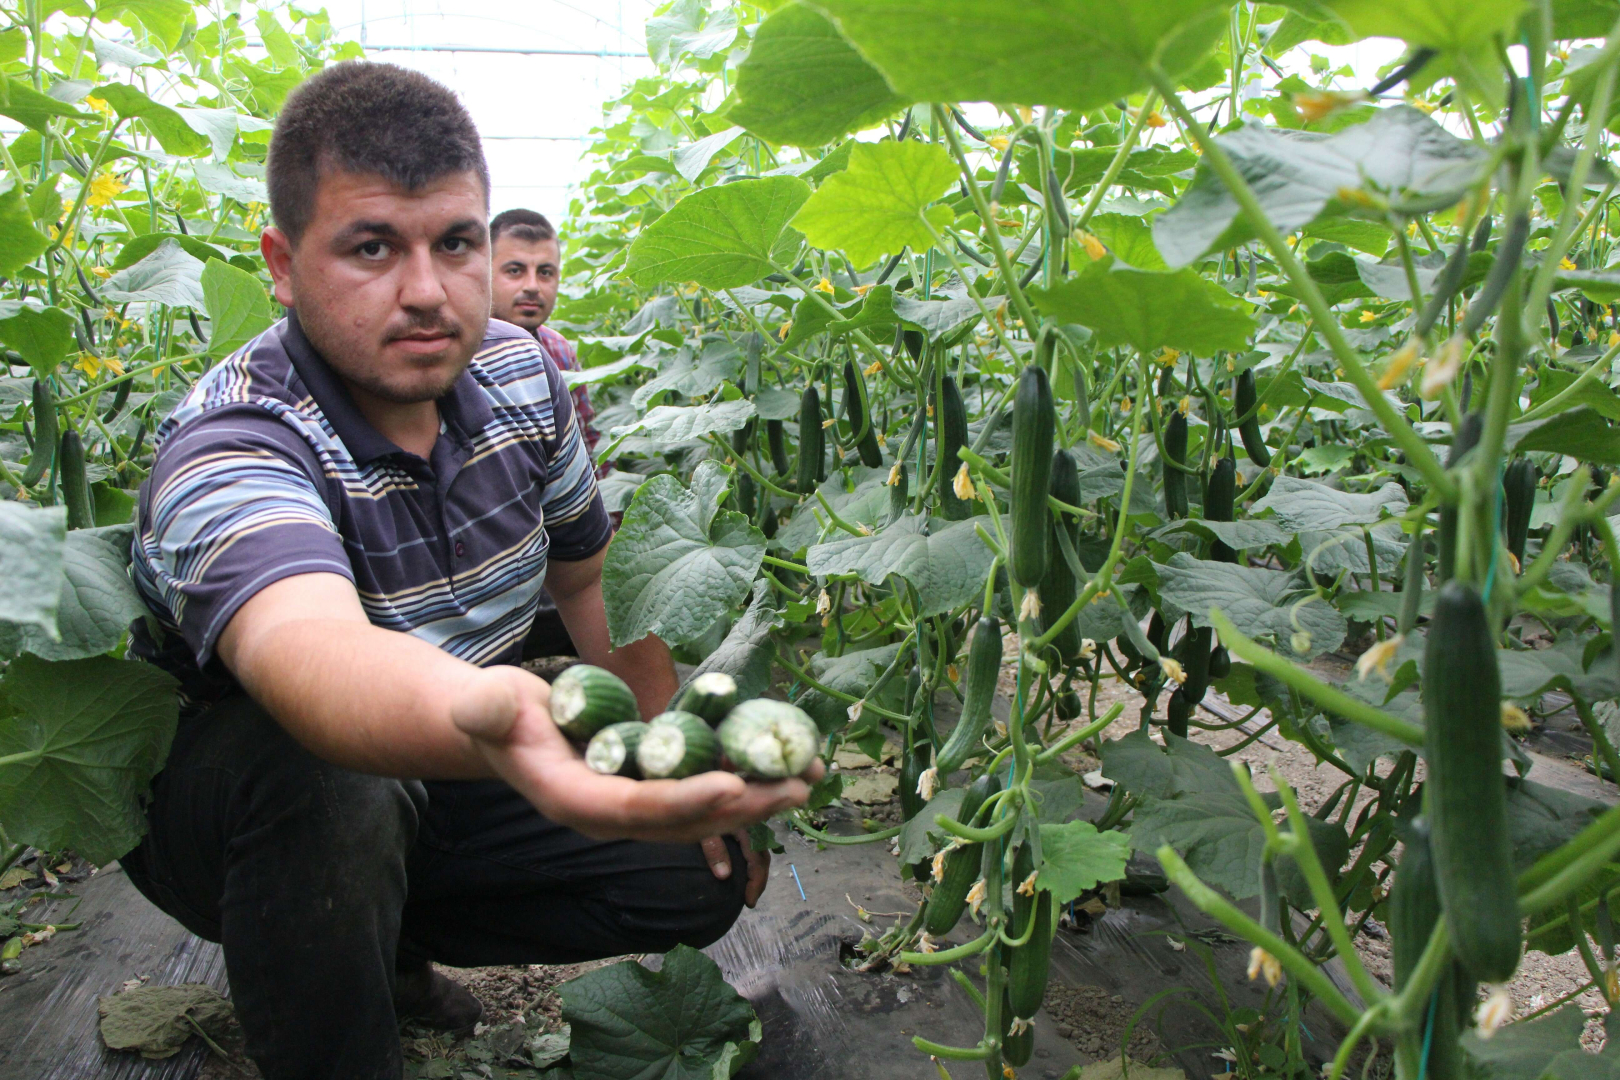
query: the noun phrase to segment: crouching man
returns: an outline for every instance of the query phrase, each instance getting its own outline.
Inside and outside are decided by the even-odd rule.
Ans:
[[[260,244],[287,318],[206,374],[160,428],[157,460],[139,500],[134,575],[154,618],[136,623],[132,651],[179,678],[183,719],[166,767],[154,783],[147,838],[123,862],[140,891],[198,935],[221,943],[250,1054],[268,1080],[395,1080],[402,1072],[397,1020],[408,1015],[451,1030],[472,1025],[479,1004],[431,966],[555,963],[714,942],[764,887],[766,865],[737,840],[738,829],[806,800],[805,782],[747,783],[728,773],[643,783],[591,773],[548,717],[548,684],[514,666],[544,582],[581,656],[624,677],[647,715],[659,711],[677,685],[667,648],[654,638],[610,649],[599,577],[610,530],[566,387],[531,335],[490,319],[488,176],[477,131],[453,94],[425,77],[386,64],[340,63],[293,93],[273,132],[268,171],[273,222]]]

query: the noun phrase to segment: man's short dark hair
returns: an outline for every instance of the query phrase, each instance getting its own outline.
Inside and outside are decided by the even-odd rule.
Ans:
[[[503,235],[509,235],[521,241],[534,242],[556,239],[557,234],[553,226],[544,215],[528,209],[514,208],[501,212],[492,219],[489,226],[491,245]]]
[[[452,173],[476,172],[488,201],[490,182],[481,140],[471,116],[452,91],[424,75],[390,64],[348,60],[324,69],[293,90],[277,120],[270,145],[267,170],[271,212],[276,224],[296,244],[312,216],[319,175],[328,170],[377,175],[413,191]]]

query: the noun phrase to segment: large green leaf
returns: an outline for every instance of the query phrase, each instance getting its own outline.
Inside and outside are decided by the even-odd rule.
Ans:
[[[1620,436],[1600,413],[1589,407],[1582,407],[1538,421],[1509,426],[1507,435],[1508,445],[1520,452],[1542,451],[1564,454],[1587,463],[1613,466],[1620,465]]]
[[[200,286],[211,322],[207,350],[210,356],[220,358],[229,355],[267,329],[276,320],[271,300],[264,286],[256,276],[221,260],[209,260],[200,273]]]
[[[1220,350],[1245,350],[1257,325],[1246,302],[1188,269],[1170,273],[1135,270],[1106,257],[1089,264],[1081,273],[1049,289],[1030,289],[1031,295],[1043,312],[1057,319],[1091,327],[1105,345],[1128,343],[1146,354],[1167,346],[1204,355]]]
[[[95,114],[81,112],[70,104],[47,95],[16,79],[6,77],[4,101],[0,101],[0,114],[15,120],[27,127],[44,134],[51,118],[62,117],[78,120],[95,120]]]
[[[947,293],[946,299],[924,300],[905,295],[893,297],[893,311],[900,320],[924,333],[930,341],[938,341],[980,318],[982,314],[979,303],[966,295],[951,295]]]
[[[942,815],[954,820],[959,816],[962,802],[966,794],[966,788],[958,787],[937,793],[921,811],[906,822],[901,834],[899,858],[902,865],[910,865],[930,857],[953,838],[937,825],[938,818]]]
[[[781,615],[772,604],[773,594],[768,583],[761,581],[755,588],[753,600],[743,615],[732,627],[718,648],[707,656],[693,671],[687,682],[699,675],[715,671],[730,675],[736,680],[739,699],[746,700],[761,696],[769,688],[771,669],[777,651],[769,633],[780,621]]]
[[[122,16],[132,16],[154,37],[170,50],[179,46],[187,19],[193,18],[192,5],[186,0],[104,0],[96,8],[96,18],[104,20]]]
[[[701,438],[709,434],[724,434],[743,428],[756,413],[754,405],[745,399],[689,407],[660,405],[633,424],[612,428],[609,434],[615,438],[634,434],[659,443],[676,443]]]
[[[1320,5],[1339,17],[1359,35],[1401,38],[1411,45],[1466,51],[1489,41],[1498,34],[1510,34],[1529,6],[1524,0],[1316,0]]]
[[[636,389],[631,398],[632,406],[639,410],[659,403],[665,394],[672,392],[691,398],[700,398],[709,394],[725,382],[739,383],[743,365],[741,349],[724,337],[715,336],[701,343],[701,352],[685,347],[660,365],[659,374]]]
[[[1162,146],[1153,146],[1131,151],[1114,181],[1120,187],[1150,190],[1170,196],[1176,189],[1175,176],[1193,169],[1199,159],[1193,151]],[[1084,193],[1106,173],[1118,151],[1117,145],[1067,149],[1057,148],[1051,153],[1054,172],[1066,190],[1079,194]],[[1039,152],[1034,146],[1024,145],[1016,154],[1019,180],[1038,191],[1043,187],[1043,169]]]
[[[1586,1017],[1580,1005],[1569,1005],[1551,1014],[1532,1021],[1507,1025],[1488,1039],[1482,1039],[1476,1031],[1469,1031],[1461,1040],[1466,1055],[1472,1059],[1473,1075],[1482,1080],[1620,1080],[1620,1040],[1610,1024],[1606,1023],[1607,1040],[1603,1051],[1596,1055],[1587,1053],[1580,1043]]]
[[[624,275],[640,286],[693,281],[706,288],[723,289],[744,286],[772,272],[772,256],[787,224],[811,193],[808,185],[797,177],[779,176],[733,182],[700,190],[683,198],[636,237],[629,250]]]
[[[0,655],[15,656],[25,651],[47,660],[72,660],[101,655],[117,645],[133,620],[146,615],[146,608],[129,577],[133,528],[127,524],[97,529],[80,529],[67,533],[62,555],[62,574],[55,579],[60,593],[55,622],[58,637],[50,634],[47,628],[20,622],[0,622]]]
[[[141,234],[122,245],[115,259],[107,267],[115,272],[135,264],[150,254],[166,240],[172,240],[195,258],[204,263],[228,258],[227,253],[219,247],[193,236],[177,233],[156,232]]]
[[[1208,627],[1210,608],[1219,608],[1246,636],[1271,640],[1284,655],[1297,655],[1307,660],[1331,651],[1343,642],[1348,626],[1342,614],[1322,600],[1294,573],[1195,558],[1179,551],[1165,564],[1157,567],[1159,596],[1188,614],[1196,626]]]
[[[838,657],[829,657],[819,653],[810,659],[809,670],[819,683],[833,690],[859,698],[865,698],[880,675],[893,661],[898,650],[897,643],[874,648],[850,652]],[[816,720],[822,731],[831,734],[848,724],[848,702],[816,689],[810,689],[797,699],[797,704]],[[877,700],[886,705],[896,704],[903,687],[903,680],[893,679]]]
[[[1386,516],[1401,516],[1409,505],[1404,489],[1392,482],[1371,493],[1346,492],[1318,482],[1286,475],[1276,477],[1268,494],[1253,504],[1252,510],[1256,515],[1268,509],[1275,511],[1275,520],[1285,529],[1291,531],[1334,531],[1344,526],[1374,523]]]
[[[885,141],[877,144],[857,143],[846,169],[827,178],[793,219],[793,224],[816,247],[842,250],[858,265],[863,265],[908,246],[922,251],[932,246],[933,236],[929,223],[940,226],[950,222],[955,214],[946,206],[929,207],[954,184],[958,172],[943,147],[933,143]]]
[[[41,255],[50,246],[50,239],[37,228],[21,186],[8,175],[0,183],[0,275],[9,275]]]
[[[815,576],[854,574],[871,585],[881,585],[892,575],[902,579],[916,589],[920,616],[944,613],[982,593],[993,554],[974,531],[988,522],[983,516],[945,525],[908,513],[872,536],[844,538],[808,548],[807,565]]]
[[[194,129],[184,116],[173,108],[155,101],[135,87],[123,84],[109,83],[96,87],[96,95],[110,104],[121,120],[140,119],[167,153],[189,157],[201,155],[211,149],[210,140]]]
[[[875,527],[888,517],[890,490],[887,484],[888,469],[858,467],[849,471],[848,477],[835,473],[816,490],[842,520],[858,526]],[[773,546],[790,554],[817,542],[829,520],[818,498],[804,501],[796,510],[787,525],[783,526],[772,540]]]
[[[891,91],[882,74],[872,67],[820,12],[797,2],[774,11],[758,28],[745,61],[737,71],[736,101],[726,117],[768,141],[805,146],[821,146],[844,134],[873,124],[896,111],[905,102]]]
[[[44,635],[55,635],[65,554],[66,513],[63,508],[30,509],[12,501],[0,501],[0,549],[6,552],[6,572],[0,580],[0,620]]]
[[[1037,888],[1052,891],[1054,903],[1065,904],[1098,884],[1123,879],[1132,844],[1124,834],[1113,830],[1100,834],[1091,822],[1075,821],[1063,824],[1044,824],[1040,826],[1042,862],[1037,881]]]
[[[1147,65],[1155,60],[1174,76],[1194,66],[1226,28],[1226,0],[1162,0],[1152,3],[1121,3],[1116,0],[1053,0],[1043,3],[992,0],[810,0],[833,17],[844,34],[884,74],[895,91],[917,101],[990,101],[1089,110],[1141,89],[1148,83]]]
[[[728,985],[715,962],[690,946],[678,945],[663,956],[661,969],[655,973],[632,959],[593,971],[559,986],[563,1018],[571,1027],[570,1055],[575,1076],[656,1080],[725,1080],[755,1056],[763,1030],[749,1002]]]
[[[75,348],[75,319],[68,312],[56,307],[37,309],[23,304],[12,316],[0,320],[0,341],[21,355],[39,378],[47,378],[54,373],[61,360]]]
[[[749,592],[765,552],[765,536],[743,514],[719,509],[731,472],[715,461],[700,463],[688,489],[670,475],[657,476],[640,487],[608,549],[602,573],[604,599],[611,640],[615,648],[654,633],[669,644],[680,644],[700,638],[714,623],[737,608]]]
[[[1368,121],[1327,137],[1251,124],[1221,136],[1217,140],[1254,191],[1262,210],[1279,231],[1292,232],[1328,213],[1345,213],[1358,205],[1360,192],[1372,193],[1415,208],[1436,209],[1451,204],[1476,182],[1488,156],[1486,151],[1451,134],[1418,109],[1401,105],[1375,112]],[[1213,248],[1235,246],[1258,235],[1222,182],[1202,161],[1191,183],[1175,206],[1154,220],[1154,239],[1169,266],[1185,266]]]
[[[0,768],[0,818],[11,838],[49,851],[72,847],[99,866],[125,853],[137,843],[146,828],[140,800],[167,754],[177,720],[176,684],[168,674],[148,663],[99,657],[54,663],[26,655],[10,663],[0,687],[0,757],[12,759]]]
[[[112,275],[101,290],[102,299],[116,303],[143,302],[206,310],[206,297],[201,284],[203,264],[173,240],[164,240],[148,255],[136,263]]]
[[[818,294],[803,296],[795,308],[788,337],[783,342],[782,349],[793,350],[816,334],[824,332],[834,338],[875,327],[892,327],[897,320],[895,309],[896,298],[890,285],[881,285],[873,288],[866,294],[829,311]]]

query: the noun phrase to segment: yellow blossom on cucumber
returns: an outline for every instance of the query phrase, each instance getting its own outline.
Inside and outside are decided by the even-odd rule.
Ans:
[[[1355,663],[1359,681],[1365,681],[1369,674],[1376,673],[1387,681],[1389,680],[1388,668],[1404,639],[1404,635],[1397,635],[1384,641],[1376,643],[1364,652]]]
[[[1178,404],[1178,411],[1183,416],[1188,416],[1190,412],[1191,399],[1190,396],[1184,396]]]
[[[1119,443],[1095,431],[1088,431],[1087,439],[1090,444],[1109,453],[1117,453],[1120,449]]]
[[[917,786],[917,794],[926,802],[932,799],[938,787],[939,779],[938,768],[930,767],[920,775]]]
[[[1275,987],[1281,979],[1282,973],[1280,962],[1271,954],[1260,946],[1255,946],[1251,951],[1247,972],[1248,977],[1251,981],[1263,975],[1269,987]]]
[[[830,294],[834,291],[833,285],[827,277],[823,276],[813,287],[814,291]]]
[[[859,721],[864,709],[864,699],[857,701],[850,705],[846,711],[850,721],[854,723]]]
[[[84,100],[84,104],[92,110],[105,116],[111,116],[111,107],[108,101],[94,95],[88,95]]]
[[[817,614],[823,615],[829,613],[831,609],[832,601],[829,593],[824,587],[821,591],[818,597],[815,610]]]
[[[1035,895],[1035,884],[1038,876],[1038,872],[1031,872],[1017,887],[1016,892],[1020,895],[1031,897]]]
[[[1173,658],[1161,656],[1158,663],[1165,677],[1179,685],[1185,684],[1187,676],[1181,664]]]
[[[1360,312],[1360,321],[1363,323],[1369,323],[1375,320],[1377,317],[1376,313],[1369,310],[1364,310]]]
[[[1292,96],[1293,103],[1306,122],[1318,121],[1341,109],[1367,100],[1367,94],[1360,90],[1347,92],[1331,91],[1316,91],[1297,93]]]
[[[1156,360],[1161,366],[1170,367],[1176,363],[1181,354],[1179,350],[1170,347],[1166,347],[1161,350]]]
[[[779,330],[779,339],[784,340],[786,339],[790,332],[792,324],[791,320],[782,324]]]
[[[883,370],[883,365],[881,360],[875,360],[863,370],[863,374],[868,377],[874,376]]]
[[[1024,594],[1020,607],[1019,618],[1021,622],[1037,619],[1041,611],[1041,602],[1037,589],[1031,589]]]
[[[1434,359],[1426,365],[1419,389],[1421,397],[1426,400],[1435,400],[1454,382],[1460,371],[1468,344],[1467,339],[1459,335],[1454,335],[1443,344]]]
[[[891,487],[898,486],[900,475],[900,463],[897,461],[891,468],[886,481],[886,485]]]
[[[938,951],[938,946],[925,931],[918,939],[916,951],[923,953],[932,953]]]
[[[1083,638],[1077,656],[1079,659],[1090,660],[1095,658],[1096,654],[1096,644],[1095,640],[1087,638]],[[1097,602],[1095,597],[1092,602]],[[1099,592],[1099,598],[1103,593]]]
[[[1569,258],[1566,256],[1561,258],[1559,265],[1560,269],[1567,271],[1574,271],[1578,270],[1577,265]]]
[[[1514,1009],[1512,999],[1507,990],[1499,987],[1486,998],[1478,1007],[1476,1014],[1477,1036],[1484,1041],[1493,1037],[1499,1028],[1511,1019]]]
[[[966,900],[973,915],[977,917],[980,908],[986,898],[986,888],[984,878],[979,878],[974,884],[967,895]]]
[[[971,501],[975,496],[974,486],[970,477],[967,463],[963,461],[960,466],[953,480],[953,491],[958,498],[964,501]]]
[[[1377,382],[1378,389],[1386,391],[1390,390],[1405,382],[1418,358],[1418,343],[1411,339],[1391,356]]]
[[[989,136],[988,145],[992,148],[998,151],[1005,151],[1011,143],[1008,137],[1004,135]]]
[[[853,291],[859,296],[865,296],[874,286],[871,284],[859,284],[854,286]]]
[[[821,425],[824,430],[832,427],[837,423],[836,418],[830,418],[823,421]]]
[[[1101,241],[1093,234],[1083,229],[1076,229],[1073,236],[1082,246],[1089,258],[1094,261],[1099,260],[1106,256],[1107,250]]]
[[[1511,702],[1505,701],[1501,703],[1501,724],[1507,731],[1515,733],[1521,733],[1529,731],[1532,725],[1529,717],[1525,710]]]
[[[102,172],[94,177],[90,182],[89,192],[86,201],[91,208],[98,208],[110,205],[117,196],[126,190],[126,185],[117,177],[110,173]]]

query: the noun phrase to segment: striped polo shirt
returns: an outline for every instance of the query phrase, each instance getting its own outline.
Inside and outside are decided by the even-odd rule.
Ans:
[[[537,606],[549,557],[567,561],[586,559],[608,544],[610,527],[568,391],[556,366],[531,334],[492,319],[480,349],[439,405],[442,432],[427,461],[396,446],[366,421],[343,385],[290,315],[204,375],[158,429],[154,470],[141,487],[133,548],[133,578],[154,619],[135,621],[130,651],[179,677],[183,715],[192,713],[234,691],[237,685],[213,652],[219,635],[240,606],[259,590],[284,577],[313,572],[333,572],[352,580],[372,624],[411,634],[477,666],[517,662]]]

